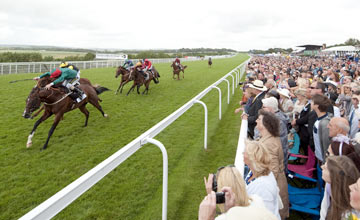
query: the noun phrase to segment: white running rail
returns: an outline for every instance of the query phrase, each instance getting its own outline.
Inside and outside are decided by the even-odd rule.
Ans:
[[[238,84],[245,71],[245,67],[250,59],[248,60],[239,65],[223,77],[211,85],[181,107],[154,126],[129,143],[118,151],[70,184],[20,218],[22,220],[37,219],[39,220],[50,219],[74,201],[118,166],[142,147],[145,143],[151,143],[156,145],[161,149],[163,156],[163,189],[162,212],[162,220],[167,220],[167,193],[168,171],[168,163],[166,150],[163,144],[153,138],[188,110],[196,103],[199,103],[201,98],[223,81],[227,81],[226,78],[236,73],[236,85]],[[206,150],[207,131],[207,127],[205,127],[204,147]],[[228,83],[228,94],[230,94],[230,87]],[[205,106],[204,102],[200,103]],[[206,121],[204,125],[208,125]]]
[[[27,73],[37,73],[46,72],[54,68],[59,66],[60,62],[59,61],[55,62],[20,62],[4,63],[0,63],[0,75],[8,74]],[[81,69],[101,68],[116,67],[124,64],[124,60],[96,60],[94,61],[68,61]],[[169,63],[174,61],[174,58],[167,58],[165,59],[149,59],[153,64],[162,63]],[[181,58],[180,60],[185,62],[190,61],[196,61],[206,59],[206,58],[190,57],[188,58]],[[210,56],[214,59],[229,58],[235,55],[220,55],[218,56]],[[135,65],[138,59],[132,59]]]

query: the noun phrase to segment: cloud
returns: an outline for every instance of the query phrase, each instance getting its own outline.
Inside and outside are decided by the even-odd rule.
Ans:
[[[0,4],[0,38],[2,43],[9,44],[32,44],[94,48],[145,49],[160,48],[205,47],[225,47],[239,50],[260,49],[266,49],[272,47],[282,47],[287,48],[306,43],[329,44],[341,43],[350,37],[360,38],[356,23],[360,7],[357,0],[329,1],[319,0],[287,1],[283,0],[271,1],[262,0],[252,1],[224,0],[220,1],[190,0],[184,0],[179,2],[155,0],[151,1],[139,0],[135,2],[126,2],[110,0],[104,0],[100,2],[92,2],[81,0],[74,1],[66,0],[59,2],[40,0],[35,1],[19,0],[15,1],[2,0]]]

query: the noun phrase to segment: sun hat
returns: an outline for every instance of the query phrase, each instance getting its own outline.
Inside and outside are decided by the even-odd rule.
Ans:
[[[290,93],[288,89],[279,89],[277,90],[279,94],[288,98],[290,98]]]
[[[259,80],[255,80],[252,84],[249,85],[249,89],[250,88],[256,89],[261,91],[265,91],[268,89],[264,86],[263,81]]]

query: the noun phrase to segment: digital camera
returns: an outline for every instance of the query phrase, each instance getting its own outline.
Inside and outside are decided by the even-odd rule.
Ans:
[[[216,204],[220,204],[225,203],[225,193],[223,192],[216,192]]]

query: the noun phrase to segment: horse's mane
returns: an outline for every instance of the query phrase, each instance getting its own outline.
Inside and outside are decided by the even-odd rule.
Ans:
[[[54,81],[56,79],[54,78],[50,78],[50,76],[44,76],[46,77],[42,77],[41,80],[40,78],[37,84],[38,87],[41,88],[45,87],[46,85]]]

